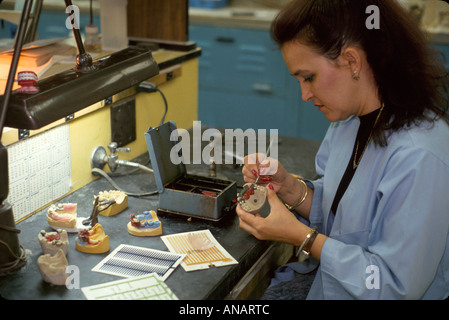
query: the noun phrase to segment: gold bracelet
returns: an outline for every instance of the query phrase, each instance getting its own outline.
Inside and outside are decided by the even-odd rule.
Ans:
[[[298,262],[302,262],[306,260],[310,257],[310,253],[312,245],[318,234],[317,230],[316,232],[317,227],[315,226],[310,230],[303,242],[299,248],[296,255],[298,258]]]
[[[291,206],[286,203],[284,203],[284,204],[289,211],[291,211],[295,209],[303,203],[307,197],[308,193],[308,189],[306,184],[303,179],[298,179],[304,186],[304,190],[303,194],[299,196],[295,203],[292,205]]]

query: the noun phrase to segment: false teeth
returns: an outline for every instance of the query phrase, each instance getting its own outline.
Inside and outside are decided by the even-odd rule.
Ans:
[[[76,226],[77,218],[77,204],[69,203],[59,203],[56,205],[51,205],[47,212],[47,220],[49,224],[56,227],[65,228],[73,228]]]
[[[117,214],[121,212],[127,208],[128,204],[128,196],[124,192],[116,190],[107,191],[99,192],[99,203],[100,205],[99,210],[99,214],[103,216],[112,216]],[[112,201],[114,199],[115,203],[108,207],[103,209],[101,205],[102,202],[108,202]]]
[[[243,209],[248,212],[253,214],[259,212],[263,207],[266,201],[267,191],[265,187],[260,186],[256,184],[248,184],[243,187],[241,193],[237,196],[237,200]]]
[[[162,234],[162,227],[161,223],[158,218],[156,213],[153,209],[149,211],[144,211],[144,214],[138,215],[130,214],[129,221],[127,225],[127,229],[130,234],[137,236],[156,236]]]
[[[67,231],[59,229],[54,232],[47,232],[42,229],[38,235],[39,241],[44,254],[54,255],[61,249],[66,256],[68,249],[68,240]]]
[[[76,238],[75,248],[79,251],[87,253],[103,253],[109,251],[110,246],[109,237],[108,235],[105,235],[103,228],[98,222],[97,224],[91,228],[87,230],[81,230],[78,235],[77,240]]]

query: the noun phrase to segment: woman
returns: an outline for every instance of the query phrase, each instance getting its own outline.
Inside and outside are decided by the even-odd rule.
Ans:
[[[299,81],[303,100],[313,102],[331,123],[316,157],[316,169],[320,179],[313,181],[293,178],[275,159],[270,159],[270,167],[277,167],[276,172],[269,172],[268,167],[252,160],[254,155],[247,157],[242,171],[246,182],[251,183],[261,174],[260,184],[268,186],[268,199],[271,209],[266,218],[248,213],[237,207],[241,228],[261,239],[287,242],[299,247],[299,257],[312,268],[318,266],[308,299],[446,299],[449,294],[449,142],[448,109],[449,75],[430,48],[415,21],[393,0],[295,0],[282,10],[272,24],[272,36],[279,45],[289,72]],[[366,9],[373,4],[378,10],[378,30],[365,27],[367,19],[376,19]]]

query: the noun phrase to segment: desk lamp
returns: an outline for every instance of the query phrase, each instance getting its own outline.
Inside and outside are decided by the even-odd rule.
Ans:
[[[68,116],[82,109],[159,74],[159,69],[150,51],[141,48],[129,47],[94,61],[84,48],[79,29],[74,27],[75,20],[71,18],[72,28],[78,51],[76,65],[71,69],[37,81],[38,92],[27,93],[12,91],[13,84],[22,47],[27,23],[33,0],[26,0],[24,6],[14,45],[14,53],[4,94],[1,98],[0,121],[0,140],[4,126],[21,129],[38,129],[57,120]],[[18,234],[21,230],[16,229],[11,205],[5,201],[9,193],[8,159],[6,147],[0,141],[0,274],[7,274],[21,268],[25,263],[25,253],[18,240]],[[66,7],[70,17],[72,4],[71,0],[65,0]]]

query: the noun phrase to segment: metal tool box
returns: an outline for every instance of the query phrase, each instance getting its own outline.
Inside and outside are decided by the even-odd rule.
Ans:
[[[170,157],[172,150],[179,141],[176,124],[171,121],[163,124],[155,128],[151,128],[145,133],[145,137],[159,194],[158,212],[166,213],[170,213],[217,222],[224,218],[228,213],[232,212],[231,208],[236,197],[237,191],[236,181],[231,181],[196,175],[188,174],[184,163],[174,164]],[[171,141],[172,133],[176,137],[175,141]]]

